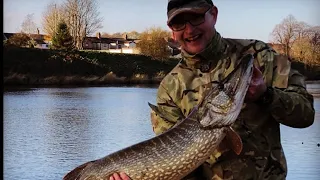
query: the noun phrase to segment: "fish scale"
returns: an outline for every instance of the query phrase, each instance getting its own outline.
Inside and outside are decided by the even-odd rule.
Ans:
[[[108,180],[113,173],[125,172],[132,180],[178,180],[183,178],[207,160],[207,159],[218,147],[223,138],[227,135],[235,135],[229,126],[236,120],[239,113],[252,76],[253,56],[250,54],[243,57],[233,72],[230,73],[223,81],[216,84],[213,83],[205,98],[201,100],[199,106],[196,106],[187,117],[172,128],[164,133],[148,140],[146,140],[108,155],[100,159],[85,163],[77,167],[64,176],[64,180],[99,180],[103,179]],[[239,154],[243,145],[239,137],[237,143],[234,147],[240,148],[234,151]],[[230,84],[223,88],[219,87],[219,83]],[[150,104],[151,108],[156,108]]]

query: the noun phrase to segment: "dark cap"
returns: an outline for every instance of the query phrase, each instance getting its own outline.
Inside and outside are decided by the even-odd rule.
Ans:
[[[200,14],[205,13],[208,9],[209,8],[213,6],[213,4],[212,0],[168,0],[167,13],[168,18],[167,22],[169,23],[175,16],[181,13],[188,12],[194,13],[198,13]]]

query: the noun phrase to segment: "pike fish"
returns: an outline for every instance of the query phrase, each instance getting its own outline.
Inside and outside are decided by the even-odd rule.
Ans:
[[[253,57],[250,53],[242,57],[236,67],[226,78],[219,82],[210,82],[204,97],[196,107],[182,120],[169,130],[153,138],[141,142],[108,155],[102,158],[85,163],[75,168],[64,176],[62,180],[108,180],[113,173],[125,172],[132,180],[178,180],[183,178],[207,160],[210,155],[214,152],[225,137],[230,140],[229,147],[239,155],[242,149],[242,144],[241,139],[230,127],[236,120],[241,110],[248,87],[251,80],[253,69]],[[157,112],[158,110],[156,106],[149,104],[151,108]]]

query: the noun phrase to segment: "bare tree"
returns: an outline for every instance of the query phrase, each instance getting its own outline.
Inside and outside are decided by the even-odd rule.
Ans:
[[[289,56],[293,44],[297,37],[303,32],[302,27],[303,29],[303,24],[299,23],[295,18],[294,16],[290,15],[284,19],[281,23],[276,25],[272,33],[273,38],[274,42],[280,44],[284,47],[283,52],[284,50],[285,54]]]
[[[304,63],[309,65],[320,64],[320,27],[318,26],[313,27],[302,21],[300,22],[295,19],[291,14],[280,23],[281,24],[276,25],[272,33],[274,43],[279,44],[283,48],[282,50],[286,55],[290,56],[296,60]]]
[[[308,29],[308,35],[311,46],[313,57],[313,64],[317,64],[320,65],[320,26],[315,26]]]
[[[83,48],[82,47],[82,42],[84,37],[91,34],[95,32],[100,28],[102,28],[102,18],[99,17],[99,13],[97,9],[97,5],[95,0],[67,0],[65,4],[66,23],[67,23],[70,28],[70,32],[71,36],[73,36],[75,44],[75,46],[79,49]]]
[[[37,32],[37,29],[36,24],[33,19],[33,15],[35,14],[28,14],[25,18],[22,24],[22,32],[28,34],[32,34]]]
[[[58,23],[65,19],[64,14],[63,7],[60,6],[60,5],[53,2],[49,4],[48,5],[46,9],[43,13],[42,24],[44,32],[48,34],[49,34],[52,38],[58,28]]]
[[[314,26],[312,27],[311,27],[306,30],[306,34],[309,38],[312,44],[315,45],[320,45],[320,26]]]

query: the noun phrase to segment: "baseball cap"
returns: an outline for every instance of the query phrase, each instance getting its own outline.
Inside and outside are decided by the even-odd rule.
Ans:
[[[181,13],[189,12],[194,13],[202,14],[206,12],[208,9],[209,8],[213,6],[213,4],[212,0],[168,0],[167,13],[168,19],[167,21],[169,25],[169,23],[175,16]]]

